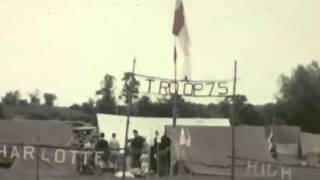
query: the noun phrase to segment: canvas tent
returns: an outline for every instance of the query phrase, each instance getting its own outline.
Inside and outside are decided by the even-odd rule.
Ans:
[[[278,125],[272,125],[268,127],[273,133],[273,140],[275,143],[282,144],[294,144],[299,142],[300,136],[300,128],[297,126]]]
[[[38,144],[56,146],[70,146],[70,141],[72,137],[72,128],[71,126],[61,122],[43,121],[32,120],[16,121],[2,120],[4,121],[0,121],[0,143],[5,143],[34,144]],[[58,163],[53,160],[55,151],[55,149],[51,148],[39,148],[39,153],[41,149],[42,154],[38,153],[37,154],[35,150],[32,155],[33,159],[30,157],[27,159],[24,158],[23,151],[25,146],[17,146],[19,153],[19,158],[15,158],[12,166],[8,171],[8,173],[13,174],[18,174],[24,176],[36,176],[36,157],[45,157],[44,159],[39,158],[39,176],[71,176],[78,175],[76,168],[76,164],[72,164],[70,159],[65,160],[66,163]],[[4,149],[4,144],[1,144],[0,147]],[[70,156],[66,156],[67,159]]]
[[[314,165],[312,166],[319,165],[320,161],[319,157],[320,155],[320,135],[318,134],[314,134],[303,132],[302,132],[300,136],[302,155],[302,156],[306,158],[308,166],[309,165]]]
[[[316,153],[320,154],[320,135],[318,134],[314,134],[303,132],[301,134],[301,141],[302,155],[304,156],[309,153]]]
[[[269,128],[272,134],[272,143],[275,145],[277,154],[277,158],[279,162],[290,164],[300,164],[301,162],[299,159],[299,153],[300,133],[300,128],[296,126],[278,125],[271,125],[273,126],[269,126]]]
[[[231,159],[227,156],[231,156],[231,128],[227,127],[210,127],[188,126],[180,126],[175,128],[166,126],[166,134],[171,138],[171,166],[173,174],[173,179],[187,179],[200,180],[204,179],[221,180],[225,180],[230,179],[231,171]],[[293,166],[277,163],[271,156],[268,150],[268,142],[265,136],[265,131],[264,127],[241,126],[235,128],[235,145],[236,157],[241,157],[247,160],[236,160],[235,173],[237,180],[302,180],[306,179],[311,180],[315,180],[319,178],[320,174],[320,170],[316,168],[310,168]],[[177,163],[181,165],[184,171],[174,171]]]
[[[164,131],[164,127],[167,125],[172,125],[172,118],[147,117],[130,117],[129,134],[129,138],[133,138],[132,130],[137,129],[141,135],[145,137],[150,144],[154,136],[156,130],[162,135]],[[117,133],[117,138],[120,142],[120,147],[124,147],[125,134],[126,124],[127,117],[118,115],[97,114],[98,121],[99,131],[105,133],[107,139],[111,139],[111,133]],[[229,126],[229,120],[224,118],[221,119],[217,118],[179,118],[177,121],[177,125],[188,125],[193,126],[191,125],[214,126]]]
[[[231,156],[231,128],[227,127],[212,127],[190,126],[180,126],[176,128],[167,125],[166,130],[167,136],[171,139],[172,143],[171,150],[172,154],[171,161],[172,165],[181,160],[186,162],[186,166],[191,173],[216,175],[228,175],[230,170],[231,160],[229,156]],[[273,162],[273,159],[267,149],[268,144],[264,135],[264,127],[256,127],[245,126],[241,127],[237,127],[235,131],[236,143],[236,157],[248,158],[257,160]],[[181,142],[185,135],[182,134],[188,134],[190,144],[184,147]],[[238,160],[237,165],[244,165],[248,161],[242,161]]]

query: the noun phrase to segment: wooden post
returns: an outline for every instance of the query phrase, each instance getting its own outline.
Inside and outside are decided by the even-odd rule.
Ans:
[[[174,40],[174,82],[175,86],[174,97],[173,114],[173,125],[174,129],[176,127],[177,115],[176,117],[177,109],[177,93],[178,95],[177,89],[178,91],[177,86],[177,61],[176,63],[177,59],[176,44],[176,37]]]
[[[124,153],[123,166],[123,175],[122,180],[124,180],[126,179],[125,175],[126,171],[126,158],[127,154],[128,138],[128,133],[130,121],[130,115],[132,100],[132,88],[130,83],[129,85],[128,97],[127,114],[126,128],[125,141]],[[131,77],[132,75],[132,81],[134,80],[134,76],[135,68],[136,61],[134,57],[133,63],[133,67]]]
[[[237,61],[235,61],[234,64],[234,73],[233,86],[232,105],[231,123],[232,135],[232,159],[231,176],[231,180],[235,180],[235,133],[236,115],[235,104],[236,92],[237,68]]]
[[[37,140],[36,153],[36,180],[39,180],[40,179],[39,174],[39,162],[40,158],[39,160],[40,154],[40,149],[39,151],[40,145],[40,141],[39,136],[37,136]]]
[[[175,65],[175,81],[174,79],[175,84],[175,88],[174,99],[173,114],[173,126],[175,129],[177,122],[177,90],[176,86],[177,87],[176,72],[176,62]]]
[[[158,136],[160,135],[157,135],[156,140],[156,145],[157,143],[156,148],[156,179],[158,180],[160,176],[159,171],[160,164],[159,157],[159,146],[160,142],[158,142]]]

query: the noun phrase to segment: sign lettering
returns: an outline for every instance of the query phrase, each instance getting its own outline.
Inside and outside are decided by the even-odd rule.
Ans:
[[[233,84],[229,81],[224,81],[220,80],[212,81],[193,81],[179,80],[175,82],[174,80],[160,78],[148,76],[143,75],[135,74],[135,78],[140,82],[140,87],[139,92],[146,93],[162,95],[173,95],[177,89],[177,94],[182,96],[197,97],[225,97],[229,95],[229,90]]]
[[[265,177],[274,177],[278,176],[280,180],[292,180],[292,172],[290,167],[287,167],[279,165],[271,164],[267,163],[253,162],[249,160],[247,163],[247,167],[246,172],[248,175],[260,176]]]
[[[49,150],[45,148],[40,148],[33,146],[28,145],[24,146],[8,145],[4,144],[0,146],[0,157],[8,158],[13,159],[17,159],[21,158],[24,160],[36,160],[38,156],[40,160],[49,163],[67,163],[76,164],[77,162],[77,156],[79,155],[83,156],[83,160],[84,164],[87,164],[89,156],[90,155],[94,155],[95,159],[95,161],[100,161],[103,154],[103,152],[97,152],[92,150],[90,151],[83,151],[64,149],[59,148],[61,149],[50,148],[50,150]]]

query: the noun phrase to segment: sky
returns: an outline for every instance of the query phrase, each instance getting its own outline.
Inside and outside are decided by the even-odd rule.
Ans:
[[[171,0],[38,0],[0,0],[0,97],[9,91],[20,90],[23,97],[27,98],[28,94],[38,89],[43,93],[48,92],[56,94],[58,98],[56,104],[62,106],[69,106],[74,103],[81,103],[91,98],[96,99],[95,92],[100,86],[101,81],[106,73],[116,76],[116,94],[121,90],[121,78],[124,72],[132,70],[133,57],[137,60],[136,69],[137,73],[168,78],[173,78],[173,37],[171,33],[175,1]],[[184,0],[185,13],[187,26],[192,44],[190,49],[191,55],[192,78],[205,80],[216,79],[228,79],[233,77],[233,64],[236,59],[238,63],[238,76],[237,93],[247,95],[249,102],[256,104],[262,104],[275,101],[279,87],[278,75],[283,74],[289,75],[298,64],[307,64],[314,60],[320,60],[320,24],[317,20],[320,16],[320,0],[217,0]],[[213,97],[204,99],[193,99],[190,101],[214,102]],[[180,73],[183,61],[178,51],[178,70]]]

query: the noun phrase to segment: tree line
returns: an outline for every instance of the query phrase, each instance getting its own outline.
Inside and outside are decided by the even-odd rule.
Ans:
[[[280,124],[287,125],[295,125],[301,127],[302,130],[315,133],[320,133],[320,70],[318,62],[314,61],[305,65],[299,65],[293,69],[290,75],[281,74],[279,77],[279,90],[275,102],[262,105],[255,105],[249,102],[247,96],[243,95],[237,95],[234,97],[227,97],[222,101],[216,104],[212,103],[205,105],[186,101],[183,97],[177,96],[178,117],[220,117],[231,118],[231,107],[234,103],[235,124],[260,125]],[[154,101],[146,96],[138,97],[140,84],[134,77],[126,73],[122,79],[124,84],[119,98],[125,100],[125,105],[117,105],[115,96],[113,90],[114,76],[106,75],[104,79],[104,86],[96,92],[103,96],[96,102],[96,111],[100,113],[119,114],[125,115],[129,97],[129,91],[131,91],[133,101],[131,115],[143,116],[172,117],[173,97],[161,97]]]
[[[21,92],[18,90],[14,90],[16,91],[11,91],[7,92],[1,100],[2,102],[2,104],[9,105],[26,105],[24,106],[31,105],[41,105],[40,100],[40,92],[39,90],[35,90],[34,92],[28,94],[29,96],[29,102],[28,99],[21,98]],[[43,94],[44,104],[42,105],[50,106],[54,106],[54,101],[57,100],[57,96],[55,94],[46,92],[46,93]]]
[[[293,69],[290,75],[281,74],[279,77],[279,90],[275,102],[262,105],[255,105],[249,102],[247,96],[243,95],[237,95],[234,97],[227,97],[219,103],[202,104],[190,102],[186,100],[181,96],[177,96],[178,117],[202,117],[231,118],[231,108],[234,102],[234,112],[236,121],[234,123],[238,124],[261,125],[279,124],[300,126],[302,130],[316,133],[320,133],[320,70],[318,62],[314,61],[305,65],[299,65]],[[139,96],[139,81],[129,73],[125,73],[122,79],[123,85],[120,96],[116,97],[114,90],[114,85],[115,79],[112,75],[106,74],[103,79],[101,86],[95,93],[99,97],[96,101],[91,99],[81,104],[74,104],[69,107],[72,110],[78,110],[92,115],[98,113],[125,115],[127,114],[127,107],[131,95],[132,102],[131,115],[138,116],[172,117],[172,109],[174,101],[172,96],[163,96],[159,97],[154,100],[147,96]],[[2,104],[11,105],[40,105],[40,93],[37,91],[29,94],[29,101],[25,99],[20,99],[20,91],[9,91],[2,99]],[[57,98],[56,94],[48,93],[43,93],[44,106],[54,106],[54,102]],[[119,101],[125,102],[121,105]],[[2,116],[0,107],[0,118]]]

